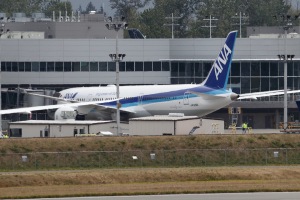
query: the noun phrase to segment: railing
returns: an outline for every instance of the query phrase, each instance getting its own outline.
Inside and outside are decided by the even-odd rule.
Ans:
[[[286,129],[284,129],[284,122],[280,122],[279,125],[279,129],[282,129],[279,131],[283,132],[290,133],[300,133],[300,122],[288,122]]]
[[[279,165],[300,164],[300,148],[269,148],[265,149],[194,149],[172,150],[164,150],[144,151],[140,150],[130,151],[91,151],[69,152],[47,152],[25,153],[0,153],[0,170],[29,170],[52,169],[56,169],[97,168],[111,168],[134,167],[171,167],[194,166],[225,166],[258,165]]]

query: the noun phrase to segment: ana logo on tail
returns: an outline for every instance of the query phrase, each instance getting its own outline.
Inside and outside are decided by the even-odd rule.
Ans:
[[[221,74],[223,70],[223,66],[226,65],[226,64],[228,60],[228,55],[232,53],[231,49],[225,44],[224,45],[224,46],[221,52],[220,53],[219,57],[218,57],[213,66],[215,72],[216,80],[218,80],[219,73],[220,74]]]

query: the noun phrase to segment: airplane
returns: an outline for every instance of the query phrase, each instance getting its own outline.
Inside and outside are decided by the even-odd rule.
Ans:
[[[214,62],[208,75],[204,81],[200,84],[159,85],[120,86],[119,91],[119,99],[116,98],[116,86],[112,85],[101,87],[79,87],[63,90],[51,96],[35,94],[34,95],[52,99],[58,102],[56,105],[51,105],[10,109],[0,111],[0,115],[16,113],[31,113],[32,111],[56,109],[54,117],[55,120],[68,119],[75,119],[76,115],[85,115],[87,119],[93,119],[110,120],[116,118],[116,111],[118,105],[121,115],[121,119],[125,120],[129,118],[159,115],[167,115],[170,113],[182,113],[188,116],[197,116],[201,117],[206,115],[226,106],[235,101],[241,99],[255,99],[259,97],[278,95],[283,94],[283,90],[270,91],[242,94],[235,94],[231,89],[227,89],[227,84],[237,35],[237,31],[231,31],[228,35],[217,57]],[[300,90],[288,91],[288,93],[295,93],[300,92]],[[120,104],[117,105],[118,100]]]

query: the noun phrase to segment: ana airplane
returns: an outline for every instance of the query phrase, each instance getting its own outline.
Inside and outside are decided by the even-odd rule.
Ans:
[[[83,87],[66,89],[53,96],[37,95],[56,100],[59,104],[53,105],[20,108],[5,110],[1,110],[0,114],[23,113],[31,113],[32,111],[53,109],[57,109],[55,112],[55,119],[74,119],[77,114],[89,116],[85,118],[104,119],[115,119],[117,107],[117,100],[120,102],[119,107],[122,119],[134,117],[138,117],[156,115],[165,115],[171,113],[183,113],[186,115],[191,115],[204,116],[230,104],[232,102],[238,99],[254,99],[258,97],[262,97],[283,94],[283,90],[270,91],[244,94],[239,95],[231,91],[226,89],[232,60],[237,33],[237,31],[231,31],[228,35],[206,79],[200,84],[164,85],[125,86],[120,86],[120,98],[116,99],[116,86],[96,87]],[[300,91],[289,91],[289,93],[295,93]]]

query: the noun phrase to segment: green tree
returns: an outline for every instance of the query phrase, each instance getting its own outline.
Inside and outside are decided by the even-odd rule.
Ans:
[[[141,15],[141,23],[146,25],[142,25],[143,29],[142,30],[147,36],[152,37],[168,37],[170,38],[172,34],[171,31],[171,27],[172,21],[171,17],[173,13],[174,33],[175,37],[190,37],[189,31],[189,27],[192,21],[194,20],[195,12],[197,8],[201,1],[197,0],[188,0],[184,1],[180,0],[155,0],[153,4],[154,7],[144,11]],[[171,26],[166,26],[167,23]]]
[[[127,22],[128,22],[130,27],[135,27],[136,29],[139,25],[140,15],[139,9],[141,9],[145,7],[151,0],[130,0],[132,1],[124,0],[110,0],[111,8],[114,10],[116,10],[115,17],[117,17],[119,18],[123,16]]]
[[[55,16],[58,17],[59,15],[59,11],[61,11],[63,16],[66,10],[68,14],[69,15],[72,11],[72,6],[70,2],[62,2],[59,0],[50,0],[44,7],[44,12],[47,17],[52,17],[53,15],[53,11],[55,11]]]
[[[92,2],[89,2],[87,5],[86,9],[84,13],[86,13],[86,14],[90,12],[91,11],[97,11],[97,10],[93,4]]]
[[[279,25],[280,21],[278,21],[278,18],[273,16],[275,16],[286,15],[289,11],[291,9],[290,5],[287,5],[285,0],[266,0],[262,1],[258,0],[249,0],[244,2],[244,4],[246,8],[246,13],[250,14],[249,15],[249,25],[252,26],[275,26]]]
[[[42,11],[42,7],[45,5],[46,1],[47,0],[0,0],[0,10],[1,12],[5,12],[7,15],[8,16],[12,16],[13,13],[20,13],[20,12],[24,13],[28,16],[35,12],[40,12]]]

